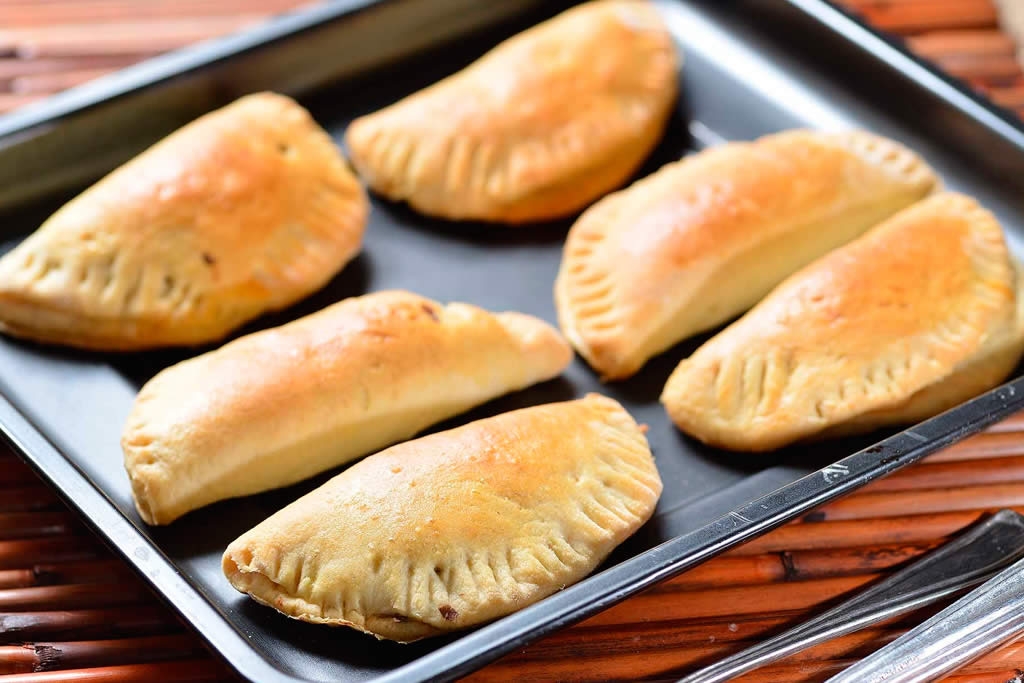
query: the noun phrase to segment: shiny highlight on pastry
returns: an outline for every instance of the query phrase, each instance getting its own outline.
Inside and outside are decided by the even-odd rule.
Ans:
[[[1013,370],[1024,352],[1024,279],[1007,246],[999,221],[972,198],[949,192],[929,198],[897,214],[859,238],[792,275],[759,304],[680,363],[664,388],[662,400],[672,420],[685,432],[709,444],[733,450],[761,451],[779,448],[795,441],[868,431],[883,426],[913,423],[933,416],[999,384]]]
[[[246,96],[183,127],[104,178],[56,212],[38,230],[0,260],[0,330],[7,334],[42,342],[96,350],[125,351],[174,346],[192,346],[219,340],[246,322],[266,312],[283,309],[323,287],[359,251],[369,212],[367,196],[331,139],[301,106],[285,96],[263,93]]]
[[[584,212],[569,232],[554,290],[560,326],[575,348],[605,380],[630,378],[651,358],[687,338],[720,325],[753,306],[788,275],[930,193],[938,184],[938,178],[919,156],[893,141],[861,131],[830,133],[794,130],[705,150],[668,165],[619,192],[607,196]]]
[[[286,486],[410,437],[429,426],[499,396],[559,375],[572,359],[571,348],[553,327],[534,317],[514,312],[492,313],[464,303],[442,304],[405,291],[384,291],[345,300],[280,327],[254,333],[161,371],[141,389],[121,435],[126,467],[139,515],[149,524],[168,524],[185,513],[214,502]]]

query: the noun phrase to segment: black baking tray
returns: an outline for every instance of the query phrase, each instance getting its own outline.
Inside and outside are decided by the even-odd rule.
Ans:
[[[704,447],[674,431],[656,399],[672,367],[701,341],[691,340],[654,360],[631,380],[602,386],[580,360],[557,380],[496,400],[438,429],[514,408],[600,391],[616,398],[650,428],[649,436],[666,489],[653,519],[593,576],[525,610],[469,633],[399,647],[352,632],[294,622],[237,594],[220,575],[220,552],[236,536],[334,473],[294,487],[210,506],[163,528],[147,529],[133,509],[117,439],[138,387],[157,371],[197,350],[115,355],[89,354],[0,339],[0,427],[8,440],[243,677],[258,681],[437,680],[460,676],[533,639],[588,616],[630,595],[1024,408],[1024,377],[911,429],[755,456],[729,454]],[[340,142],[347,123],[463,66],[502,39],[574,3],[537,0],[388,0],[381,2],[335,2],[223,39],[141,64],[0,120],[0,233],[9,249],[82,185],[190,119],[247,92],[268,88],[297,96]],[[686,55],[680,101],[664,140],[639,174],[705,146],[793,127],[838,128],[861,126],[898,139],[921,152],[944,176],[949,187],[973,194],[1000,216],[1017,253],[1024,239],[1021,206],[1024,177],[1024,131],[1017,122],[821,0],[660,1],[656,3]],[[276,325],[348,296],[391,287],[407,288],[432,297],[528,312],[555,321],[551,290],[569,220],[518,229],[427,220],[403,207],[375,199],[364,251],[323,291],[282,314],[265,317],[242,332]]]

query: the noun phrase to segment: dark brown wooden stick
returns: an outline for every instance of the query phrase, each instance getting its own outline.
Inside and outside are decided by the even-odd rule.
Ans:
[[[814,513],[821,520],[863,519],[905,515],[909,510],[918,516],[948,511],[987,509],[991,511],[1006,507],[1024,507],[1024,483],[1011,483],[998,485],[978,486],[967,486],[958,488],[872,493],[864,493],[842,499],[821,508]]]
[[[937,6],[943,6],[949,3],[949,0],[837,0],[837,4],[846,6],[854,9],[868,7],[866,8],[879,7],[891,8],[894,5],[915,7],[915,11],[927,11],[930,7]],[[991,0],[975,0],[976,2],[964,4],[987,4],[991,6]],[[49,2],[53,0],[43,0]]]
[[[1008,35],[997,30],[957,30],[955,31],[939,31],[909,38],[908,45],[913,51],[924,57],[932,59],[953,55],[994,56],[998,55],[1011,56],[1016,53],[1016,45]]]
[[[933,59],[939,67],[960,78],[967,79],[1001,83],[1020,77],[1021,67],[1014,54],[1008,55],[945,55]]]
[[[647,656],[650,662],[636,664],[637,671],[622,680],[657,679],[666,671],[676,674],[665,679],[673,681],[686,670],[698,668],[726,654],[743,648],[785,628],[804,621],[809,614],[792,612],[785,615],[762,616],[731,615],[727,617],[684,621],[651,622],[634,619],[633,623],[592,627],[581,625],[558,632],[474,675],[469,678],[533,680],[533,674],[539,671],[541,678],[547,665],[556,660],[565,660],[554,669],[562,680],[585,680],[596,676],[599,681],[615,677],[605,672],[608,668],[602,657],[615,657],[621,654]],[[807,659],[844,656],[844,652],[864,654],[931,616],[946,605],[939,605],[927,608],[840,640],[809,650],[798,656]],[[525,667],[530,675],[519,675],[520,667]],[[866,645],[870,641],[878,645]]]
[[[14,646],[0,646],[0,675],[31,672],[35,670],[34,666],[36,659],[34,651],[31,646],[19,645]]]
[[[744,614],[768,614],[780,610],[807,610],[821,607],[841,596],[876,580],[878,574],[864,574],[851,577],[843,577],[787,583],[719,588],[687,593],[686,599],[670,600],[660,593],[646,592],[633,597],[627,602],[614,606],[582,623],[589,626],[632,623],[641,613],[648,622],[671,620],[698,619]]]
[[[893,2],[889,0],[844,0],[842,4],[849,6],[879,28],[883,30],[904,34],[918,33],[932,30],[992,28],[997,27],[997,18],[995,9],[990,0],[932,0],[913,2]]]
[[[1016,86],[998,89],[992,89],[988,94],[995,102],[1001,106],[1012,109],[1024,108],[1024,86]]]
[[[915,516],[896,516],[880,519],[837,521],[822,521],[813,511],[809,516],[817,523],[801,522],[784,526],[765,536],[753,540],[728,552],[724,557],[786,551],[860,547],[869,547],[876,544],[891,545],[938,542],[962,530],[983,518],[987,513],[982,509]]]
[[[987,433],[1020,432],[1024,433],[1024,411],[1021,411],[987,428]]]
[[[986,432],[969,438],[937,453],[928,457],[925,462],[932,462],[962,460],[973,460],[1024,455],[1024,434],[1013,432]]]
[[[113,69],[122,68],[137,61],[134,57],[113,55],[99,55],[90,57],[45,59],[29,60],[14,58],[0,58],[0,82],[9,82],[16,78],[44,74],[62,73],[84,69]],[[1,457],[14,458],[10,455]]]
[[[218,19],[238,14],[255,13],[272,14],[314,4],[308,0],[220,0],[212,3],[207,0],[91,0],[66,0],[62,2],[40,2],[36,0],[20,0],[16,2],[0,2],[0,25],[5,27],[44,26],[73,23],[78,24],[87,24],[134,19],[144,20],[177,19],[182,17]]]
[[[32,569],[10,569],[8,570],[0,570],[0,589],[15,588],[37,585],[35,575]]]
[[[526,680],[598,680],[658,677],[662,674],[679,674],[699,667],[746,646],[785,625],[786,621],[801,621],[805,616],[786,619],[754,620],[746,624],[740,616],[716,620],[717,628],[703,619],[690,622],[689,631],[680,622],[667,622],[661,627],[649,623],[591,628],[578,627],[561,632],[472,676],[468,680],[507,680],[511,676]],[[828,662],[850,657],[862,657],[895,638],[906,628],[919,623],[939,609],[942,605],[904,617],[898,629],[891,626],[877,627],[831,641],[799,653],[779,664],[765,669],[765,677],[757,680],[787,681],[803,679],[791,677],[802,671],[829,671]],[[965,670],[1001,671],[1024,654],[1024,645],[1016,645],[990,654]],[[706,629],[703,641],[696,645],[691,644],[702,628]],[[721,627],[727,620],[734,629],[723,633]],[[732,632],[745,634],[746,638],[728,638]]]
[[[0,513],[17,512],[51,509],[61,509],[61,504],[53,492],[41,484],[33,484],[11,489],[5,489],[0,497]],[[0,94],[0,110],[4,107],[6,95]],[[16,98],[20,96],[11,96]]]
[[[12,458],[3,460],[0,464],[0,488],[30,484],[39,484],[40,480],[27,466]]]
[[[67,583],[115,583],[135,580],[135,576],[122,561],[114,559],[56,564],[42,564],[22,569],[0,570],[0,589],[19,588]]]
[[[98,558],[107,555],[90,536],[62,536],[52,538],[0,541],[0,569],[20,569],[32,564],[43,563],[54,563]]]
[[[809,615],[801,611],[776,612],[769,614],[731,614],[726,616],[697,619],[654,621],[639,618],[628,624],[596,624],[584,623],[555,633],[516,655],[525,655],[536,649],[536,656],[543,657],[543,650],[549,647],[565,647],[569,643],[579,640],[593,641],[646,642],[648,638],[670,639],[673,644],[681,647],[745,641],[759,641],[807,619]],[[901,632],[931,617],[946,605],[940,604],[926,607],[877,625],[873,628]],[[677,599],[686,599],[680,595]]]
[[[787,578],[792,581],[835,577],[877,572],[894,569],[910,563],[941,544],[941,540],[932,540],[928,542],[913,544],[882,545],[854,548],[832,548],[813,551],[792,550],[784,553],[783,559],[788,569]]]
[[[620,642],[605,642],[580,639],[562,650],[544,647],[541,657],[511,656],[471,677],[470,680],[520,680],[539,681],[590,680],[632,680],[679,673],[706,665],[750,644],[711,643],[698,647],[680,647],[670,640],[652,642],[646,639],[641,652]],[[793,655],[788,663],[864,656],[895,639],[901,632],[871,629],[835,639]]]
[[[264,16],[256,14],[247,14],[214,19],[169,19],[151,22],[138,21],[88,25],[67,25],[41,28],[6,30],[0,33],[0,44],[14,45],[17,56],[24,58],[89,56],[96,55],[149,55],[230,33],[262,21]]]
[[[148,589],[137,582],[126,582],[117,584],[78,584],[28,587],[0,590],[0,612],[31,611],[45,611],[57,609],[72,609],[123,605],[152,600],[152,594]]]
[[[64,642],[44,642],[10,646],[0,646],[0,673],[20,673],[102,666],[114,664],[128,664],[200,657],[208,653],[196,637],[190,634],[176,634],[172,635],[110,640]]]
[[[598,634],[589,629],[573,638],[545,641],[539,646],[518,654],[510,655],[501,661],[502,665],[519,667],[527,663],[542,665],[562,660],[599,660],[605,657],[616,657],[624,651],[632,650],[621,637],[617,639],[611,631]],[[737,640],[710,640],[697,644],[680,641],[672,630],[659,630],[644,634],[643,649],[661,657],[661,651],[671,651],[671,668],[701,666],[747,647],[757,641]],[[873,628],[836,638],[793,655],[791,661],[838,658],[855,654],[868,654],[902,634],[901,629]],[[665,668],[663,660],[652,672]],[[645,672],[638,672],[633,678],[643,676]]]
[[[967,485],[980,485],[1024,482],[1024,456],[1013,456],[995,459],[976,461],[935,461],[923,463],[897,472],[864,487],[858,492],[909,491],[920,489],[944,489],[961,487]]]
[[[767,583],[785,580],[786,570],[781,554],[764,554],[739,557],[723,557],[712,560],[668,581],[655,586],[650,590],[671,592],[682,590],[697,590],[723,584],[736,585]]]
[[[99,69],[83,69],[70,71],[23,76],[11,80],[10,85],[12,92],[22,94],[50,94],[76,86],[111,73],[115,69],[107,68]]]
[[[850,548],[828,548],[819,550],[791,551],[761,555],[718,557],[681,575],[660,584],[650,590],[657,592],[673,592],[702,589],[725,585],[732,586],[825,578],[878,572],[906,564],[940,543],[936,541],[930,543],[870,546]]]
[[[78,534],[84,531],[82,527],[69,513],[61,511],[52,512],[36,512],[0,513],[0,540],[7,540],[47,536]]]
[[[150,605],[86,610],[72,610],[0,614],[0,642],[8,643],[57,638],[105,638],[146,635],[179,631],[182,627],[166,608],[155,603]]]
[[[626,641],[656,637],[661,638],[670,637],[680,646],[702,645],[719,642],[749,641],[760,640],[800,621],[805,616],[799,612],[765,615],[732,615],[722,618],[712,618],[696,621],[674,621],[656,622],[636,621],[630,624],[598,625],[578,625],[555,633],[524,651],[541,650],[564,641],[587,640],[613,640]]]
[[[155,681],[202,682],[210,681],[233,680],[223,665],[211,658],[201,659],[163,662],[48,672],[14,674],[4,679],[4,683],[150,683]]]

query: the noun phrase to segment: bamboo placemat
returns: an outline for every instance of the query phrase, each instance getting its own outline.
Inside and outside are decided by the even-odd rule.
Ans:
[[[587,620],[509,656],[469,677],[472,681],[554,681],[669,680],[807,617],[843,596],[900,567],[997,509],[1008,507],[1024,514],[1024,416],[1023,412],[987,431],[827,506]],[[121,562],[109,553],[14,454],[0,452],[0,680],[4,683],[47,683],[73,679],[82,683],[230,679],[230,675]],[[886,643],[934,612],[934,608],[824,644],[742,678],[755,683],[821,681]],[[959,683],[1005,683],[1024,663],[1023,641],[984,656],[947,680]]]
[[[0,0],[0,112],[10,110],[161,52],[253,25],[271,14],[314,4],[314,0],[91,0]],[[881,29],[905,37],[912,48],[1004,106],[1024,115],[1024,74],[1015,56],[1014,40],[999,29],[997,11],[991,0],[840,0],[840,4],[860,13]]]
[[[673,678],[799,620],[920,555],[996,508],[1010,507],[1024,513],[1024,413],[982,434],[629,600],[585,622],[517,652],[469,677],[473,680],[589,681]],[[105,550],[41,482],[11,454],[0,452],[0,679],[5,683],[48,683],[52,681],[112,682],[231,679],[229,674],[120,561]],[[270,14],[312,3],[301,0],[0,0],[0,111],[9,110],[158,53],[254,24]],[[1012,40],[998,28],[996,11],[990,0],[843,0],[882,29],[904,36],[911,47],[1002,105],[1024,115],[1024,79]],[[742,680],[775,682],[823,680],[926,617],[921,613],[813,648]],[[1002,683],[1024,672],[1024,640],[978,660],[948,680],[963,683]]]

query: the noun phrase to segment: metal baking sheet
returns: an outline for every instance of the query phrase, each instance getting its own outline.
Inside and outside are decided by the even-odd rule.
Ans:
[[[138,388],[158,371],[198,350],[114,355],[52,349],[0,339],[0,426],[8,439],[242,676],[255,680],[438,680],[462,675],[538,636],[564,626],[968,434],[1024,405],[1024,378],[911,429],[748,457],[705,448],[674,430],[656,399],[671,369],[702,340],[690,340],[656,359],[630,381],[602,385],[580,359],[561,378],[500,399],[437,427],[441,429],[511,409],[600,391],[619,400],[645,424],[666,489],[654,518],[591,578],[512,616],[473,632],[404,646],[374,640],[345,629],[330,629],[292,621],[235,593],[220,574],[220,555],[230,540],[337,472],[289,488],[210,506],[161,529],[146,528],[133,509],[117,439]],[[339,142],[350,119],[386,105],[462,67],[503,38],[574,3],[529,1],[481,3],[464,0],[396,0],[381,2],[339,2],[232,37],[150,62],[0,120],[0,229],[9,249],[82,184],[191,118],[247,92],[270,88],[297,96]],[[1024,129],[820,0],[710,2],[661,0],[657,4],[686,56],[680,101],[664,139],[639,175],[705,146],[800,126],[828,129],[862,126],[906,142],[942,172],[949,186],[973,194],[1002,218],[1015,249],[1024,241],[1019,186],[1024,180]],[[569,220],[518,228],[438,222],[375,198],[363,253],[322,291],[282,314],[268,316],[239,333],[282,323],[348,296],[399,286],[445,301],[461,300],[498,310],[521,310],[555,321],[551,290]]]

